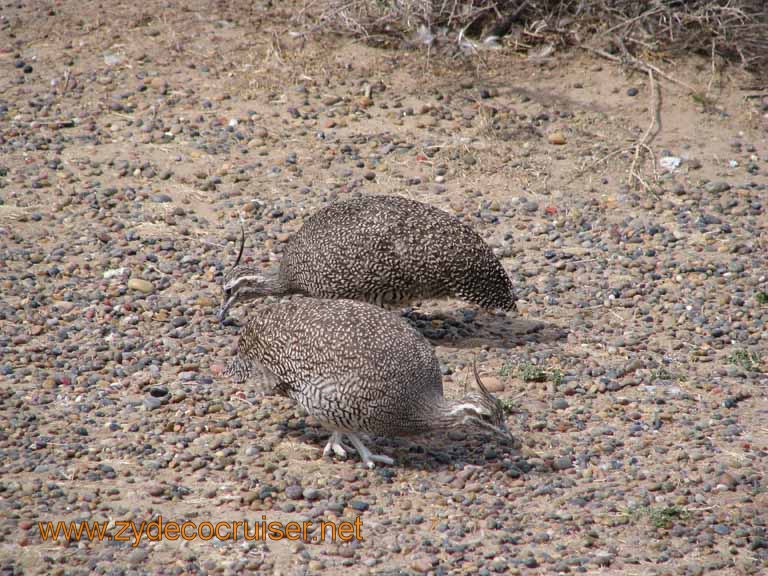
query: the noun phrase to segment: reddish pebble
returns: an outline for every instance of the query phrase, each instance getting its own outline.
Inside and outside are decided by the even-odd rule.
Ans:
[[[210,368],[210,372],[214,375],[219,375],[223,373],[224,368],[225,367],[221,364],[215,363],[217,364],[211,364]]]

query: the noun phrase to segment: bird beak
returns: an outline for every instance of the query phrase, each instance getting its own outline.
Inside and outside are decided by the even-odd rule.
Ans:
[[[230,298],[222,303],[217,313],[217,316],[220,323],[223,323],[226,319],[228,310],[234,300],[231,296]]]

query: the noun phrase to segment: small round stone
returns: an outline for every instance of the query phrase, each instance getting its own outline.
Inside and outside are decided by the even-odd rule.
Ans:
[[[155,289],[153,284],[151,282],[138,278],[132,278],[128,280],[127,285],[129,289],[136,290],[143,293],[148,294],[152,293]]]

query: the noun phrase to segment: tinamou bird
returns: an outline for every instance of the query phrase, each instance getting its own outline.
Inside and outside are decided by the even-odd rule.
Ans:
[[[224,372],[240,382],[257,377],[270,393],[290,397],[332,434],[322,454],[328,455],[332,452],[343,458],[351,451],[356,451],[366,466],[372,468],[378,463],[393,464],[393,458],[371,453],[360,438],[361,433],[390,437],[405,437],[457,429],[483,432],[510,440],[501,403],[484,388],[475,367],[478,390],[468,392],[459,400],[445,399],[439,364],[432,347],[406,320],[383,309],[363,302],[340,299],[295,298],[274,304],[262,303],[250,311],[249,320],[239,338],[236,355],[228,364]]]
[[[223,297],[218,316],[222,321],[233,304],[271,295],[302,294],[320,298],[346,298],[388,307],[405,305],[415,300],[435,298],[456,297],[488,309],[513,310],[516,299],[511,280],[488,244],[473,229],[445,211],[424,203],[397,196],[367,196],[330,204],[307,218],[302,228],[289,239],[278,267],[266,270],[255,264],[240,264],[244,243],[243,236],[236,264],[222,279]]]

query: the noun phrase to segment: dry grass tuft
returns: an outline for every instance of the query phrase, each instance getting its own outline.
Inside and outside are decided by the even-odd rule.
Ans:
[[[431,46],[446,40],[460,46],[465,38],[505,37],[506,45],[516,50],[526,51],[588,44],[613,54],[621,54],[621,45],[637,56],[695,53],[739,63],[752,72],[768,75],[768,2],[762,0],[409,0],[307,0],[299,18],[316,30],[353,35],[372,43],[387,44],[402,42],[413,45],[424,44]]]

